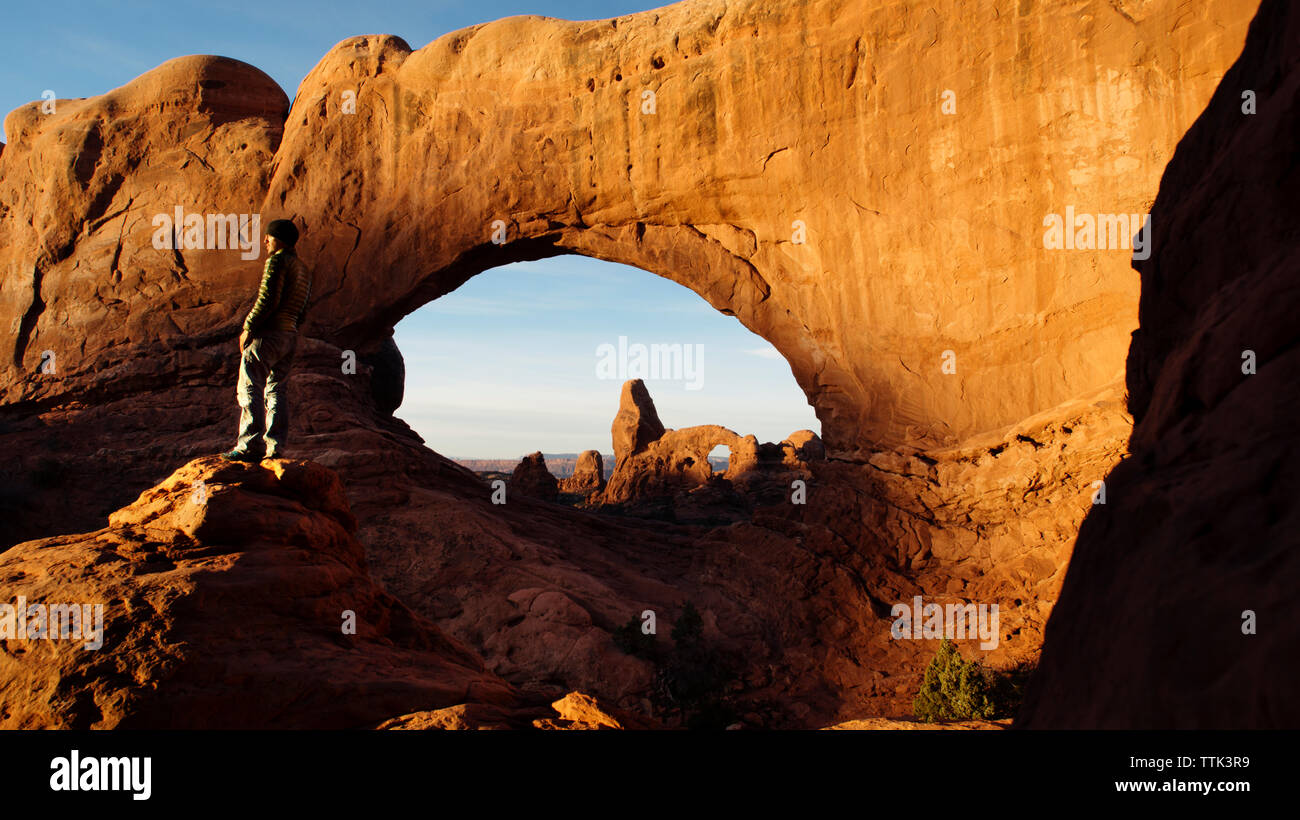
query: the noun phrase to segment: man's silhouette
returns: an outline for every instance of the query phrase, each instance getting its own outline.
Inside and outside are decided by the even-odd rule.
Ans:
[[[233,449],[222,456],[229,460],[252,462],[283,456],[288,424],[287,380],[297,348],[299,324],[304,317],[312,282],[311,273],[295,254],[298,231],[290,220],[274,220],[267,226],[265,239],[268,255],[257,299],[246,319],[239,340],[241,356],[237,395],[241,411],[237,443]]]

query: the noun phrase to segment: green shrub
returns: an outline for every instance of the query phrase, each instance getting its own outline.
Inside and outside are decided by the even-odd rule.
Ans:
[[[728,685],[737,677],[738,661],[703,638],[703,618],[693,602],[686,602],[672,630],[673,646],[656,664],[653,701],[661,715],[679,715],[687,729],[722,729],[739,719],[727,694]]]
[[[996,679],[977,661],[966,661],[962,659],[954,643],[945,638],[926,670],[920,691],[912,703],[915,716],[922,721],[990,719],[998,712]]]
[[[683,608],[682,613],[673,627],[672,636],[675,644],[680,648],[690,648],[699,644],[703,633],[703,620],[693,602],[687,601]]]
[[[642,621],[634,615],[627,623],[615,629],[612,636],[615,644],[624,653],[639,657],[652,658],[655,653],[655,635],[643,633]]]

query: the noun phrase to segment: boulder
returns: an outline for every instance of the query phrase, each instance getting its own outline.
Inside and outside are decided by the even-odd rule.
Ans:
[[[558,717],[534,720],[534,724],[537,728],[551,730],[628,730],[663,729],[662,725],[651,719],[612,707],[585,693],[571,692],[564,697],[554,702],[551,707],[558,713]]]
[[[588,450],[581,453],[578,457],[573,474],[559,482],[560,491],[566,493],[588,495],[601,492],[606,487],[606,480],[604,475],[603,458],[597,450]]]
[[[509,485],[511,490],[520,494],[544,500],[556,500],[560,485],[547,468],[543,454],[539,451],[525,456],[514,469]]]
[[[115,728],[361,728],[397,714],[470,702],[508,709],[519,700],[510,685],[485,670],[481,658],[372,582],[341,483],[330,469],[308,462],[281,459],[250,466],[209,457],[193,460],[112,516],[108,526],[95,532],[23,542],[0,555],[0,588],[32,605],[100,607],[98,644],[62,637],[18,639],[10,627],[0,658],[0,728],[100,729]]]

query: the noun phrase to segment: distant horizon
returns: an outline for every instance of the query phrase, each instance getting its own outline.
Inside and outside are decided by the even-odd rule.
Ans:
[[[442,455],[452,461],[463,462],[506,461],[522,461],[530,453],[526,453],[516,457],[505,456],[501,457],[455,456]],[[542,452],[543,459],[576,459],[582,453],[548,453]],[[598,451],[603,460],[609,460],[615,458],[613,454]]]
[[[786,361],[772,345],[683,285],[634,267],[570,254],[504,265],[476,275],[458,289],[419,308],[397,324],[393,337],[406,362],[405,398],[394,415],[412,427],[436,453],[475,460],[517,459],[532,452],[574,453],[612,450],[611,426],[618,411],[624,378],[617,359],[638,344],[682,347],[681,372],[643,378],[663,425],[673,429],[714,424],[769,442],[779,442],[800,429],[821,434],[821,426]]]

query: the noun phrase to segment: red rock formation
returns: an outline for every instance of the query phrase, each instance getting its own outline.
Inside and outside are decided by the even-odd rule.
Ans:
[[[781,444],[783,452],[783,462],[792,466],[796,466],[801,462],[819,461],[826,457],[825,445],[817,434],[809,430],[801,430],[793,433]]]
[[[539,451],[525,456],[515,468],[508,487],[515,492],[524,495],[545,500],[555,500],[558,493],[558,482],[547,468],[543,454]]]
[[[744,513],[752,503],[776,503],[789,495],[792,478],[811,478],[812,473],[804,455],[810,460],[824,458],[824,448],[815,433],[801,430],[780,444],[759,443],[753,435],[743,436],[719,425],[702,425],[675,430],[663,428],[652,399],[640,379],[624,384],[620,409],[614,423],[615,451],[623,453],[604,491],[597,500],[599,504],[627,506],[641,513],[675,515],[692,506],[692,518],[700,513]],[[716,474],[709,459],[710,453],[720,445],[731,450],[727,470]],[[637,430],[635,449],[622,442],[629,440],[631,430]]]
[[[666,432],[656,410],[642,379],[632,379],[623,384],[619,407],[611,428],[615,461],[615,471],[629,457],[643,451],[650,443],[659,439]]]
[[[742,439],[732,431],[716,425],[703,425],[676,430],[667,430],[659,437],[646,443],[639,453],[622,458],[612,474],[602,498],[602,503],[625,503],[636,499],[670,495],[705,484],[714,476],[714,470],[708,459],[709,453],[718,445],[734,446]]]
[[[602,492],[606,485],[606,480],[604,475],[603,458],[597,450],[586,450],[579,455],[573,474],[569,477],[559,482],[560,491],[565,493],[586,495]]]
[[[601,703],[595,698],[580,692],[571,692],[563,698],[554,702],[552,706],[558,714],[558,718],[537,719],[534,723],[535,727],[543,729],[590,730],[658,729],[663,727],[655,722]]]
[[[1118,381],[1137,293],[1123,253],[1082,257],[1041,248],[1042,218],[1071,204],[1115,211],[1141,211],[1176,140],[1240,45],[1250,4],[1216,0],[1189,10],[1172,0],[1097,10],[1109,25],[1046,6],[1004,15],[992,0],[910,9],[819,0],[797,14],[787,6],[695,0],[611,21],[578,22],[517,16],[451,33],[416,52],[393,36],[352,37],[329,52],[297,91],[298,108],[283,122],[284,99],[256,69],[216,57],[174,60],[105,97],[61,102],[55,116],[27,107],[11,115],[13,141],[0,159],[1,312],[17,333],[0,384],[14,430],[25,433],[54,423],[76,447],[55,466],[83,484],[118,449],[149,461],[154,476],[174,466],[175,443],[149,454],[151,436],[231,424],[215,394],[231,383],[229,343],[255,286],[257,270],[226,251],[163,253],[152,248],[150,216],[182,206],[193,212],[297,214],[320,287],[306,331],[341,351],[375,351],[399,317],[487,267],[561,251],[630,263],[678,280],[777,345],[817,410],[831,451],[859,458],[901,442],[922,445],[997,430]],[[502,86],[519,90],[485,113],[463,109],[459,90],[489,67]],[[163,419],[114,436],[98,436],[95,410],[115,401],[136,416]],[[46,488],[34,487],[13,507],[31,532],[51,531]],[[40,202],[21,193],[36,187],[33,168],[66,168],[68,178]],[[214,408],[183,426],[164,420],[175,406]],[[57,354],[58,378],[35,373],[46,349]],[[656,91],[656,115],[630,105],[643,90]],[[481,142],[481,134],[518,134],[526,121],[528,141]],[[111,151],[80,138],[108,126]],[[731,85],[718,85],[722,66],[746,66]],[[488,239],[498,217],[508,228],[504,246]],[[392,391],[381,388],[372,408],[383,418]],[[792,54],[825,68],[787,71]],[[939,361],[947,349],[956,354],[956,373],[944,373]],[[950,90],[915,85],[917,77],[944,78]],[[978,48],[963,46],[973,29],[988,31]],[[356,93],[356,114],[343,113],[344,92]],[[953,91],[957,114],[941,109],[945,90]],[[582,109],[557,114],[541,98]],[[754,130],[719,126],[728,122],[764,123]],[[385,271],[381,282],[351,267]],[[534,81],[558,91],[539,97]]]
[[[509,685],[485,671],[480,658],[386,593],[371,580],[341,484],[330,470],[309,462],[278,460],[247,466],[211,457],[192,461],[110,518],[109,526],[99,531],[22,543],[0,555],[0,587],[7,596],[25,596],[28,603],[102,605],[102,647],[90,651],[75,640],[7,640],[0,655],[0,728],[340,728],[369,726],[390,715],[469,702],[508,708],[518,700]],[[354,634],[343,628],[354,615]]]
[[[1033,728],[1294,728],[1300,726],[1294,683],[1300,675],[1294,587],[1300,579],[1300,453],[1294,413],[1300,401],[1300,328],[1294,320],[1300,245],[1295,219],[1300,207],[1296,136],[1300,131],[1300,7],[1284,0],[1264,0],[1240,58],[1176,150],[1152,210],[1155,242],[1152,259],[1135,264],[1142,276],[1141,324],[1129,353],[1129,406],[1135,420],[1129,455],[1106,478],[1106,505],[1094,507],[1083,524],[1060,598],[1048,624],[1042,658],[1016,725]],[[1257,99],[1256,113],[1246,112],[1247,91]]]
[[[788,439],[778,443],[758,443],[754,436],[746,436],[733,446],[729,465],[724,475],[744,495],[753,503],[771,504],[789,499],[794,489],[793,480],[803,480],[805,484],[813,477],[812,463],[825,459],[825,448],[820,438],[813,431],[803,430],[792,434]]]
[[[385,720],[374,728],[381,730],[409,730],[420,731],[441,730],[448,731],[516,729],[531,727],[531,722],[520,722],[518,711],[490,705],[464,704],[433,710],[423,710]]]
[[[157,386],[156,379],[180,380],[211,368],[209,345],[230,335],[255,296],[260,270],[241,248],[207,249],[206,214],[260,215],[260,224],[277,215],[262,206],[290,102],[275,82],[254,67],[224,57],[179,57],[100,97],[57,101],[55,113],[44,114],[37,102],[12,111],[4,121],[10,141],[0,163],[0,244],[5,274],[0,281],[0,309],[10,333],[0,393],[6,404],[106,394],[117,398]],[[202,248],[156,249],[157,216],[173,217],[177,209],[203,217]],[[54,352],[54,372],[41,372],[46,350]],[[222,231],[223,248],[233,238]]]
[[[386,413],[395,400],[389,376],[364,367],[340,378],[339,356],[377,353],[400,317],[487,267],[567,251],[633,264],[681,282],[777,345],[816,409],[832,454],[864,463],[903,441],[924,452],[940,440],[959,450],[974,432],[990,437],[1102,388],[1114,396],[1137,295],[1124,253],[1089,256],[1042,250],[1042,217],[1069,204],[1115,211],[1141,211],[1176,140],[1238,50],[1251,4],[1217,0],[1188,8],[1171,0],[1084,16],[1042,5],[1005,15],[993,0],[910,9],[819,0],[806,7],[694,0],[610,21],[577,22],[519,16],[454,32],[415,52],[391,35],[351,38],[330,51],[297,91],[298,108],[284,121],[285,97],[255,68],[220,58],[182,58],[100,98],[60,102],[55,116],[28,105],[10,116],[13,140],[0,157],[0,323],[14,329],[13,353],[0,364],[0,420],[12,445],[0,462],[7,492],[0,505],[16,539],[89,528],[186,458],[227,447],[234,423],[232,343],[259,272],[230,251],[157,251],[150,216],[174,211],[297,215],[319,287],[306,330],[316,350],[293,380],[302,397],[290,437],[310,444],[300,455],[356,453],[342,473],[359,514],[410,495],[384,462],[399,457],[401,473],[459,473],[418,453],[418,439]],[[463,108],[461,91],[486,77],[518,91],[484,113]],[[637,90],[656,91],[659,114],[639,114]],[[955,487],[938,489],[954,506],[977,503]],[[916,528],[902,527],[901,551],[920,549]],[[1095,442],[1089,460],[1103,460],[1118,442]],[[504,246],[488,239],[498,217],[508,228]],[[56,374],[36,372],[48,349],[56,355]],[[956,373],[940,370],[945,349],[956,354]],[[816,69],[789,71],[790,60],[818,60]],[[344,92],[357,94],[356,114],[343,113]],[[942,111],[944,90],[953,91],[957,114]],[[61,169],[47,186],[32,169]],[[557,115],[542,99],[580,107]],[[120,487],[102,487],[103,474],[120,475]],[[949,90],[916,83],[940,76]],[[998,513],[1014,528],[1021,510]],[[975,50],[968,31],[988,32]],[[793,243],[796,218],[808,241]]]
[[[772,342],[790,362],[834,452],[906,443],[955,443],[969,434],[996,429],[1118,381],[1138,295],[1126,253],[1079,255],[1043,249],[1043,218],[1072,204],[1091,211],[1142,212],[1175,143],[1238,50],[1252,8],[1239,0],[1187,5],[1167,0],[1089,14],[1043,5],[1006,12],[1002,3],[951,0],[916,8],[822,0],[803,5],[695,0],[609,21],[575,22],[516,16],[454,32],[417,51],[393,37],[354,38],[337,45],[301,83],[267,201],[304,215],[310,252],[325,259],[324,277],[339,284],[317,315],[335,339],[361,338],[488,266],[558,252],[577,252],[638,266],[679,281]],[[457,93],[488,67],[504,92],[490,111],[467,110]],[[342,272],[349,259],[365,259],[386,272],[382,282]],[[340,113],[344,90],[357,91],[357,114]],[[422,215],[420,220],[392,219],[391,202]],[[505,222],[508,243],[492,244],[492,222]],[[956,374],[942,372],[943,351],[955,352]],[[944,91],[952,90],[956,114],[943,113]],[[641,113],[646,91],[654,92],[654,114]],[[790,60],[810,60],[808,70],[793,70]],[[484,143],[483,134],[517,135]]]
[[[1096,9],[951,0],[914,6],[817,0],[804,4],[694,0],[613,20],[577,22],[519,16],[450,33],[414,53],[395,36],[354,37],[333,48],[303,83],[286,120],[287,97],[260,71],[230,60],[197,56],[169,62],[105,96],[60,103],[54,116],[27,105],[6,120],[11,142],[0,155],[0,323],[12,335],[0,372],[0,506],[11,541],[100,528],[110,513],[193,457],[227,448],[234,431],[234,339],[261,270],[234,251],[155,250],[153,216],[175,211],[296,216],[319,283],[294,378],[290,453],[328,465],[342,476],[372,572],[389,592],[483,653],[488,667],[515,685],[558,697],[575,688],[629,709],[649,685],[649,665],[612,647],[610,630],[649,608],[666,613],[693,599],[729,647],[752,659],[742,682],[754,725],[807,725],[904,710],[932,647],[888,639],[888,604],[919,594],[1003,604],[1003,640],[994,662],[1033,654],[1093,487],[1121,454],[1128,429],[1118,382],[1139,296],[1126,254],[1045,251],[1042,216],[1064,209],[1143,212],[1176,143],[1238,52],[1254,4],[1228,0],[1095,3]],[[475,476],[432,453],[390,412],[400,398],[388,338],[399,318],[489,267],[568,251],[634,265],[682,283],[777,346],[817,412],[832,461],[811,460],[807,505],[774,505],[749,521],[714,530],[611,520],[518,498],[497,506]],[[662,435],[630,425],[622,459]],[[764,452],[755,445],[743,458],[787,465],[786,447]],[[488,109],[463,104],[486,88],[496,89]],[[393,703],[387,716],[428,710],[429,704]],[[656,114],[642,114],[643,91],[655,92]],[[356,92],[356,114],[343,113],[344,92]],[[940,368],[945,350],[955,354],[955,374]],[[509,241],[490,241],[499,218]],[[339,364],[357,353],[355,374]]]
[[[869,731],[888,730],[953,731],[981,730],[998,731],[1007,729],[1009,721],[1005,720],[995,721],[973,720],[965,721],[948,721],[933,723],[925,723],[914,720],[879,718],[868,718],[848,721],[834,725],[825,727],[825,730],[865,730]]]

